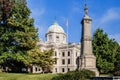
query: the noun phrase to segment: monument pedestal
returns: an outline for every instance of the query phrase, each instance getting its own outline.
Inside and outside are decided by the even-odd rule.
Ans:
[[[82,55],[80,58],[81,63],[80,64],[80,69],[85,69],[90,70],[96,73],[94,74],[97,76],[99,76],[99,72],[96,67],[96,57],[93,55]]]

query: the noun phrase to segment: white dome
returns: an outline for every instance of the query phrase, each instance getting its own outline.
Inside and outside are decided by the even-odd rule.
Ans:
[[[64,31],[62,27],[56,22],[54,24],[49,27],[47,33],[53,32],[60,33],[64,33]]]

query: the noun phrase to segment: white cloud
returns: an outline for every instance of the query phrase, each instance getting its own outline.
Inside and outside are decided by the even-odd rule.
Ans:
[[[115,39],[120,45],[120,34],[113,34],[108,36],[110,37],[108,38]]]
[[[40,21],[39,20],[43,17],[41,16],[45,13],[45,9],[43,8],[37,9],[39,8],[33,8],[35,9],[31,9],[31,13],[32,11],[31,16],[31,17],[35,19],[35,26],[38,30],[38,34],[39,38],[43,39],[44,41],[45,33],[45,28],[43,20],[41,24],[39,24]],[[38,19],[38,20],[37,21],[37,19]]]
[[[93,28],[94,26],[93,31],[97,29],[99,26],[99,28],[103,28],[107,27],[110,23],[114,23],[114,21],[118,20],[116,21],[120,20],[120,7],[114,7],[109,9],[104,13],[103,14],[103,15],[96,18],[94,15],[93,22]],[[97,24],[96,25],[96,23],[97,23]],[[110,27],[110,26],[109,25],[109,27]]]
[[[112,8],[108,10],[103,16],[100,20],[100,24],[105,24],[111,22],[111,21],[120,19],[120,8]]]
[[[35,26],[38,30],[39,39],[40,38],[44,40],[45,38],[46,29],[45,26],[41,25],[35,24]]]
[[[45,13],[45,9],[43,8],[38,9],[40,8],[33,8],[35,9],[31,9],[31,13],[32,11],[31,16],[31,17],[38,18],[36,17],[40,17]]]

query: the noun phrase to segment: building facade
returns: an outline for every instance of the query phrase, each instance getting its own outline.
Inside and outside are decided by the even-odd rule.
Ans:
[[[38,44],[38,45],[42,51],[45,50],[47,50],[54,49],[54,53],[53,58],[57,58],[57,59],[54,65],[53,66],[52,73],[62,73],[70,71],[75,70],[79,67],[78,58],[80,55],[80,44],[73,43],[69,43],[67,42],[67,38],[66,34],[61,26],[56,22],[53,22],[55,23],[51,25],[48,29],[45,36],[46,36],[46,40],[45,42],[41,41]]]

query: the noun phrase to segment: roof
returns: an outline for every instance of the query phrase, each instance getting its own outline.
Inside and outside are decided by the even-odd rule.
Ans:
[[[47,31],[47,33],[55,32],[56,33],[65,33],[62,27],[56,22],[54,22],[54,24],[49,27]]]

